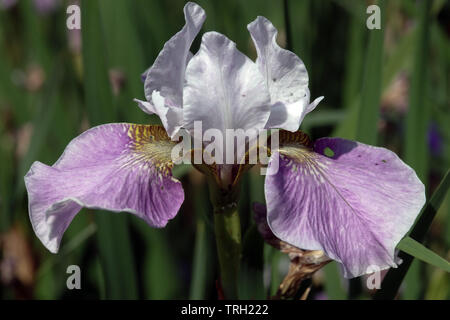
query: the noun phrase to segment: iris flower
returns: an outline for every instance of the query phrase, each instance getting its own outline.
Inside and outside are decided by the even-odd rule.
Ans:
[[[278,172],[265,178],[265,188],[268,225],[276,237],[298,248],[309,250],[321,250],[330,258],[340,263],[346,277],[355,277],[370,272],[373,266],[383,269],[397,266],[395,247],[411,226],[425,201],[424,188],[414,171],[389,150],[338,138],[323,138],[313,142],[298,129],[305,115],[314,109],[323,97],[310,102],[307,71],[302,61],[293,53],[278,46],[276,41],[277,31],[267,18],[259,17],[247,26],[258,55],[255,63],[236,49],[236,45],[225,36],[215,32],[208,32],[203,35],[199,51],[194,56],[190,51],[191,44],[199,32],[205,19],[205,10],[193,3],[187,3],[184,9],[186,23],[183,28],[167,42],[153,64],[145,73],[145,100],[137,100],[139,106],[145,113],[158,115],[164,127],[123,123],[104,124],[86,131],[69,143],[59,160],[51,167],[36,161],[24,178],[28,192],[30,220],[37,236],[50,251],[56,253],[63,235],[73,218],[83,207],[130,213],[142,218],[152,227],[164,227],[170,219],[174,218],[184,200],[182,184],[172,176],[171,150],[177,142],[170,140],[183,128],[192,134],[195,121],[201,121],[204,130],[281,128],[279,148],[271,150],[269,169],[276,160],[280,163]],[[225,193],[236,178],[239,167],[223,167],[213,172]]]

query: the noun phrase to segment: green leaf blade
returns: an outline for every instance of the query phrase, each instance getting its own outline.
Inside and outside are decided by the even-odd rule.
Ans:
[[[413,239],[409,237],[405,237],[405,238],[401,240],[397,247],[399,249],[405,252],[414,257],[434,266],[442,269],[446,271],[446,272],[450,272],[450,263],[432,251],[428,249],[420,243]]]

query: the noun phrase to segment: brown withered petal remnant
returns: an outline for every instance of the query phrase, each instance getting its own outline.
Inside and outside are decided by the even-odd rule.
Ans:
[[[298,292],[303,281],[312,277],[314,273],[331,261],[328,257],[324,255],[323,251],[318,250],[312,251],[303,250],[293,247],[296,252],[289,253],[290,263],[288,274],[284,278],[279,287],[276,294],[272,299],[282,299],[293,298]],[[306,300],[309,290],[300,298]]]
[[[290,261],[289,271],[281,283],[275,295],[271,299],[284,299],[293,298],[298,292],[301,284],[303,280],[311,278],[314,273],[331,261],[324,253],[323,251],[317,250],[303,250],[289,244],[277,238],[272,232],[267,223],[266,209],[265,206],[259,203],[254,203],[254,216],[257,227],[265,242],[284,253],[288,254]],[[306,299],[309,292],[308,290],[302,297],[302,299]]]

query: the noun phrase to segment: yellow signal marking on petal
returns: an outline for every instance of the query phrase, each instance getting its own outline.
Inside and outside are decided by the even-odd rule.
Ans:
[[[285,145],[300,145],[308,148],[312,148],[313,144],[311,140],[307,134],[299,130],[299,131],[295,132],[291,132],[283,130],[280,130],[279,135],[279,141],[280,147],[284,146]]]
[[[146,171],[155,169],[162,179],[162,175],[167,176],[171,176],[171,170],[173,166],[173,163],[171,159],[171,153],[172,147],[176,145],[176,142],[171,141],[164,129],[160,126],[130,124],[126,135],[130,138],[129,148],[133,153],[126,156],[130,158],[123,167],[132,167],[142,169]]]
[[[301,131],[294,132],[294,133],[286,131],[280,131],[280,144],[279,153],[281,157],[288,160],[287,166],[291,168],[292,172],[298,174],[297,178],[300,178],[301,176],[308,175],[319,183],[323,183],[328,180],[326,174],[328,158],[314,152],[313,149],[313,144],[308,135]]]

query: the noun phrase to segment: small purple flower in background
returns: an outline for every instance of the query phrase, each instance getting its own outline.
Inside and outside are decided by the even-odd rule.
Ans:
[[[395,247],[412,225],[425,201],[424,187],[413,170],[389,150],[338,138],[321,138],[313,144],[305,134],[297,130],[305,115],[317,106],[322,97],[310,102],[307,71],[302,61],[293,53],[278,46],[276,42],[277,31],[267,18],[259,17],[247,26],[259,56],[255,63],[236,49],[236,45],[222,34],[207,31],[203,36],[199,51],[194,56],[190,51],[190,46],[201,28],[206,16],[202,8],[193,3],[187,3],[184,9],[186,25],[167,42],[152,66],[145,73],[145,101],[137,100],[139,107],[146,113],[159,115],[164,127],[120,123],[103,125],[90,129],[73,140],[66,148],[60,159],[51,167],[35,161],[25,178],[29,201],[29,213],[34,230],[41,241],[52,252],[57,252],[63,234],[76,214],[84,207],[129,212],[143,219],[152,227],[164,227],[177,213],[184,199],[181,183],[171,176],[171,151],[176,142],[170,140],[183,128],[192,134],[194,122],[201,121],[204,129],[216,129],[223,133],[227,129],[248,129],[281,128],[279,149],[271,150],[270,168],[277,159],[281,165],[278,172],[265,178],[265,194],[267,205],[267,225],[278,239],[300,250],[319,251],[341,264],[346,277],[356,277],[370,272],[373,266],[383,269],[396,266]],[[235,181],[235,171],[224,165],[215,173],[219,181]],[[226,190],[231,185],[219,185]]]
[[[33,0],[33,3],[35,8],[39,14],[44,15],[50,14],[56,10],[60,4],[60,0]]]
[[[5,10],[10,8],[14,6],[15,4],[16,6],[17,0],[0,0],[0,9],[4,9]]]
[[[46,15],[51,13],[55,11],[57,9],[60,4],[61,0],[33,0],[33,5],[37,12],[42,15]],[[0,9],[8,9],[16,5],[18,1],[16,0],[0,0]]]
[[[443,148],[443,142],[442,137],[438,129],[438,126],[434,123],[429,124],[428,133],[427,139],[428,137],[428,143],[429,151],[430,149],[432,155],[437,156],[441,155]]]

